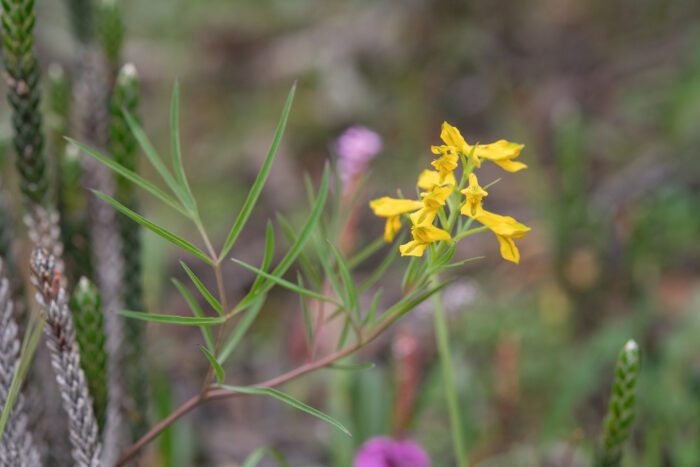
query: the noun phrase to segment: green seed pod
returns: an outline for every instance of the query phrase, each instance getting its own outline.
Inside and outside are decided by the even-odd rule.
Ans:
[[[104,426],[106,412],[108,388],[107,383],[107,356],[105,348],[105,335],[103,327],[103,315],[100,305],[100,296],[96,288],[86,277],[82,277],[75,289],[71,301],[71,307],[75,323],[76,333],[76,339],[79,345],[81,366],[87,378],[89,391],[93,399],[93,407],[99,426]]]
[[[628,437],[631,424],[634,418],[635,388],[640,365],[639,350],[638,346],[634,340],[629,340],[619,354],[609,407],[603,425],[603,443],[598,464],[603,467],[615,467],[621,465],[622,457],[622,447]]]

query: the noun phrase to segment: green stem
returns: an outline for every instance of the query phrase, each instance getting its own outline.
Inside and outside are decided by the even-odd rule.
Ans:
[[[435,334],[441,366],[445,391],[450,419],[454,450],[457,461],[457,465],[461,467],[466,467],[467,463],[466,447],[464,441],[464,434],[461,419],[461,411],[459,407],[458,395],[455,383],[450,349],[448,328],[445,311],[442,303],[441,293],[435,293],[432,298],[433,304]],[[432,288],[439,286],[439,279],[436,273],[430,279]]]

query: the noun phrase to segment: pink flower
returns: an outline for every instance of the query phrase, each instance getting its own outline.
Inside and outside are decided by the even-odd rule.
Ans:
[[[349,128],[340,136],[336,142],[335,147],[339,157],[339,170],[343,181],[349,181],[362,172],[366,171],[369,161],[375,157],[381,150],[382,146],[382,141],[379,135],[371,130],[363,126],[354,126]]]
[[[388,437],[374,437],[363,443],[355,457],[353,467],[430,467],[431,463],[430,459],[425,451],[414,441],[407,439],[396,439]]]

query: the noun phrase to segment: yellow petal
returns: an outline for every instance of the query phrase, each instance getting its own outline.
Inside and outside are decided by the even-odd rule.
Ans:
[[[432,191],[428,192],[421,193],[423,200],[424,205],[426,209],[434,210],[438,210],[444,205],[447,198],[452,194],[453,190],[453,186],[446,186],[444,187],[435,187]]]
[[[441,184],[440,180],[440,176],[439,172],[431,170],[426,169],[420,175],[417,183],[418,187],[424,190],[429,191],[433,189],[438,186],[445,185],[456,185],[456,181],[454,175],[451,173],[445,177]]]
[[[400,246],[400,251],[402,256],[416,256],[421,257],[429,244],[421,243],[418,242],[414,240]]]
[[[482,145],[477,145],[474,152],[475,156],[495,161],[500,160],[507,160],[516,158],[520,153],[524,145],[510,142],[505,140],[500,140],[493,143]]]
[[[457,128],[453,126],[446,122],[443,122],[441,132],[441,138],[445,143],[446,145],[454,147],[460,152],[466,153],[468,145]]]
[[[527,168],[526,164],[517,161],[505,160],[493,160],[494,163],[498,165],[505,170],[511,172],[516,172],[522,169]]]
[[[400,215],[395,215],[397,216],[392,216],[387,219],[385,226],[385,231],[384,238],[386,242],[391,243],[395,237],[396,233],[400,230],[401,226],[401,222]]]
[[[438,210],[434,210],[428,209],[424,207],[420,210],[410,214],[409,216],[413,225],[432,224],[437,214]]]
[[[509,261],[511,261],[517,264],[519,263],[520,256],[519,251],[515,245],[512,238],[497,235],[498,240],[500,244],[500,251],[503,258]]]
[[[384,197],[370,202],[370,206],[374,212],[374,214],[380,217],[390,217],[415,210],[420,209],[424,204],[420,201],[401,199],[395,199],[388,197]]]
[[[446,241],[451,239],[450,234],[446,231],[438,228],[430,224],[425,223],[423,224],[415,225],[412,229],[412,233],[415,240],[421,243],[431,243],[437,241],[444,240]]]
[[[516,238],[522,238],[530,228],[518,222],[513,218],[509,216],[502,216],[486,211],[484,211],[479,215],[474,218],[497,234],[505,237]]]

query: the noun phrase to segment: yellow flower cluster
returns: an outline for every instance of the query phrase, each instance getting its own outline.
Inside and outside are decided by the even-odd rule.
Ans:
[[[431,163],[435,170],[426,170],[420,175],[417,185],[421,191],[421,201],[383,197],[369,203],[376,216],[387,218],[384,239],[391,243],[401,227],[401,215],[410,213],[412,240],[400,246],[400,251],[403,256],[422,256],[428,246],[437,241],[448,241],[452,239],[449,231],[453,225],[443,226],[449,230],[440,229],[434,225],[435,218],[452,194],[459,192],[454,172],[458,166],[461,157],[469,158],[469,163],[463,168],[468,175],[469,185],[460,191],[466,196],[464,200],[460,201],[461,213],[479,222],[492,231],[499,241],[503,258],[518,263],[519,253],[513,240],[522,238],[530,229],[511,217],[490,213],[482,208],[482,199],[489,194],[478,183],[477,177],[472,170],[481,166],[481,159],[490,160],[507,171],[514,172],[526,168],[525,164],[514,160],[519,155],[523,145],[501,140],[490,144],[470,146],[461,135],[458,129],[444,122],[442,126],[441,137],[445,145],[431,147],[432,152],[440,157]]]

